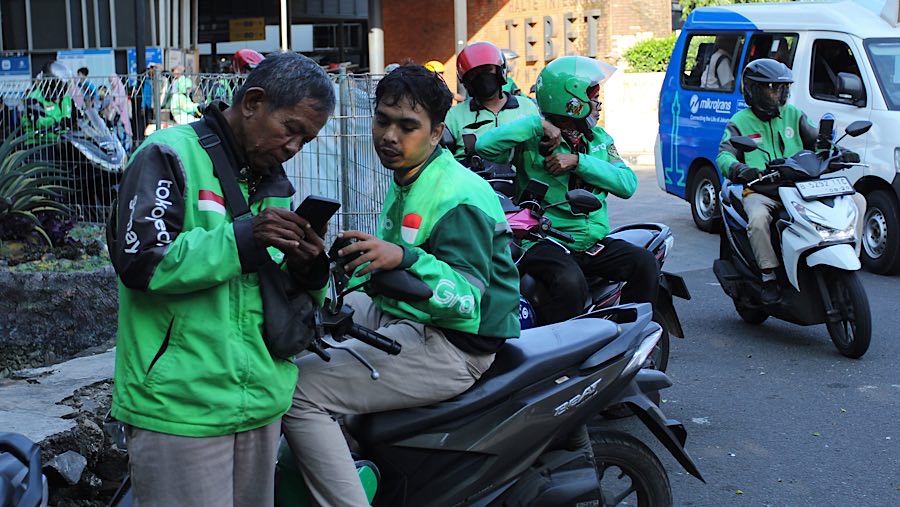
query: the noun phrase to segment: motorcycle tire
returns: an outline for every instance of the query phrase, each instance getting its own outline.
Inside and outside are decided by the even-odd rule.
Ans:
[[[840,313],[842,317],[841,322],[827,322],[826,326],[833,343],[841,354],[850,358],[861,358],[869,348],[871,337],[871,314],[867,296],[856,272],[851,272],[840,270],[833,270],[826,275],[828,293],[832,304]]]
[[[756,308],[751,308],[743,305],[735,301],[734,305],[737,312],[743,321],[749,324],[756,325],[760,325],[768,318],[768,314],[764,310]]]
[[[659,459],[647,445],[633,436],[619,432],[605,431],[591,435],[592,447],[597,474],[600,480],[602,497],[601,504],[605,506],[634,505],[645,507],[672,506],[673,502],[671,487],[667,473]],[[623,482],[627,476],[629,484]]]

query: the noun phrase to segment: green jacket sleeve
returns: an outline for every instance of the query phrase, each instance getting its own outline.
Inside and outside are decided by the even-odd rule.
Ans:
[[[435,294],[427,301],[410,304],[415,308],[429,315],[434,319],[471,320],[476,331],[480,316],[481,301],[484,291],[491,281],[491,247],[496,223],[477,207],[463,204],[446,213],[435,226],[427,242],[423,246],[406,249],[416,258],[408,270],[429,285]],[[403,261],[407,262],[408,254]]]
[[[634,172],[619,156],[611,138],[607,136],[607,161],[587,154],[579,154],[579,160],[574,172],[586,182],[597,188],[608,192],[620,198],[630,198],[637,189],[637,178]]]
[[[519,119],[515,121],[487,131],[479,136],[476,142],[476,152],[485,159],[497,162],[507,162],[510,151],[526,143],[532,143],[537,144],[543,135],[543,128],[540,115],[531,115]]]
[[[733,122],[729,122],[726,126],[719,148],[719,152],[716,159],[716,163],[723,176],[730,179],[730,170],[732,165],[737,162],[744,163],[743,153],[733,146],[730,140],[733,137],[742,135],[739,129]]]

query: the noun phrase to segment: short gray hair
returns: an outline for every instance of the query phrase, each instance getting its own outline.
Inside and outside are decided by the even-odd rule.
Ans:
[[[233,104],[240,104],[246,91],[254,87],[265,90],[269,104],[269,110],[275,110],[285,107],[292,107],[308,97],[316,102],[315,110],[330,114],[334,111],[336,101],[332,81],[324,70],[310,58],[291,52],[278,52],[270,54],[254,69],[250,72],[245,82],[235,94],[233,98]]]

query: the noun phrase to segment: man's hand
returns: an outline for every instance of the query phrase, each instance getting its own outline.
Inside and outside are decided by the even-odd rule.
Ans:
[[[551,174],[556,175],[572,170],[576,168],[579,160],[578,154],[569,154],[555,153],[545,158],[544,163],[545,170]]]
[[[544,134],[542,139],[539,144],[539,150],[541,154],[546,156],[556,150],[560,144],[561,140],[561,130],[557,127],[545,119],[541,120]]]
[[[325,249],[323,237],[325,231],[314,231],[308,221],[287,209],[270,207],[265,209],[259,214],[253,217],[253,234],[257,244],[263,247],[273,246],[283,252],[290,263],[295,267],[299,263],[308,263],[323,253]]]
[[[360,256],[346,265],[345,269],[351,272],[363,263],[370,262],[367,266],[359,271],[356,275],[364,275],[378,269],[387,270],[396,268],[401,264],[403,257],[403,248],[395,244],[377,238],[371,235],[358,231],[343,231],[338,237],[349,239],[356,239],[356,242],[338,251],[339,256],[344,257],[357,252],[363,252]]]
[[[757,169],[743,163],[737,162],[732,165],[730,169],[731,177],[732,182],[741,184],[745,184],[756,179],[760,176],[760,171]]]

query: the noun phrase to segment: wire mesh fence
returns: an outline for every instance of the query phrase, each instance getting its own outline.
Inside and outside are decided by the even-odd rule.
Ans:
[[[64,169],[68,175],[66,184],[71,189],[61,198],[78,220],[89,222],[103,222],[107,216],[128,157],[152,131],[195,121],[206,104],[218,99],[230,104],[234,92],[243,84],[243,77],[231,74],[208,74],[186,75],[151,71],[139,76],[112,76],[80,82],[75,79],[44,78],[25,81],[0,81],[0,125],[4,138],[17,132],[26,134],[23,148],[43,146],[30,156],[30,160],[48,163]],[[337,104],[336,111],[316,138],[284,166],[296,190],[295,205],[306,195],[317,194],[342,201],[342,210],[329,226],[332,234],[339,229],[358,229],[373,233],[390,177],[375,155],[371,137],[374,90],[380,76],[339,74],[333,76]]]

